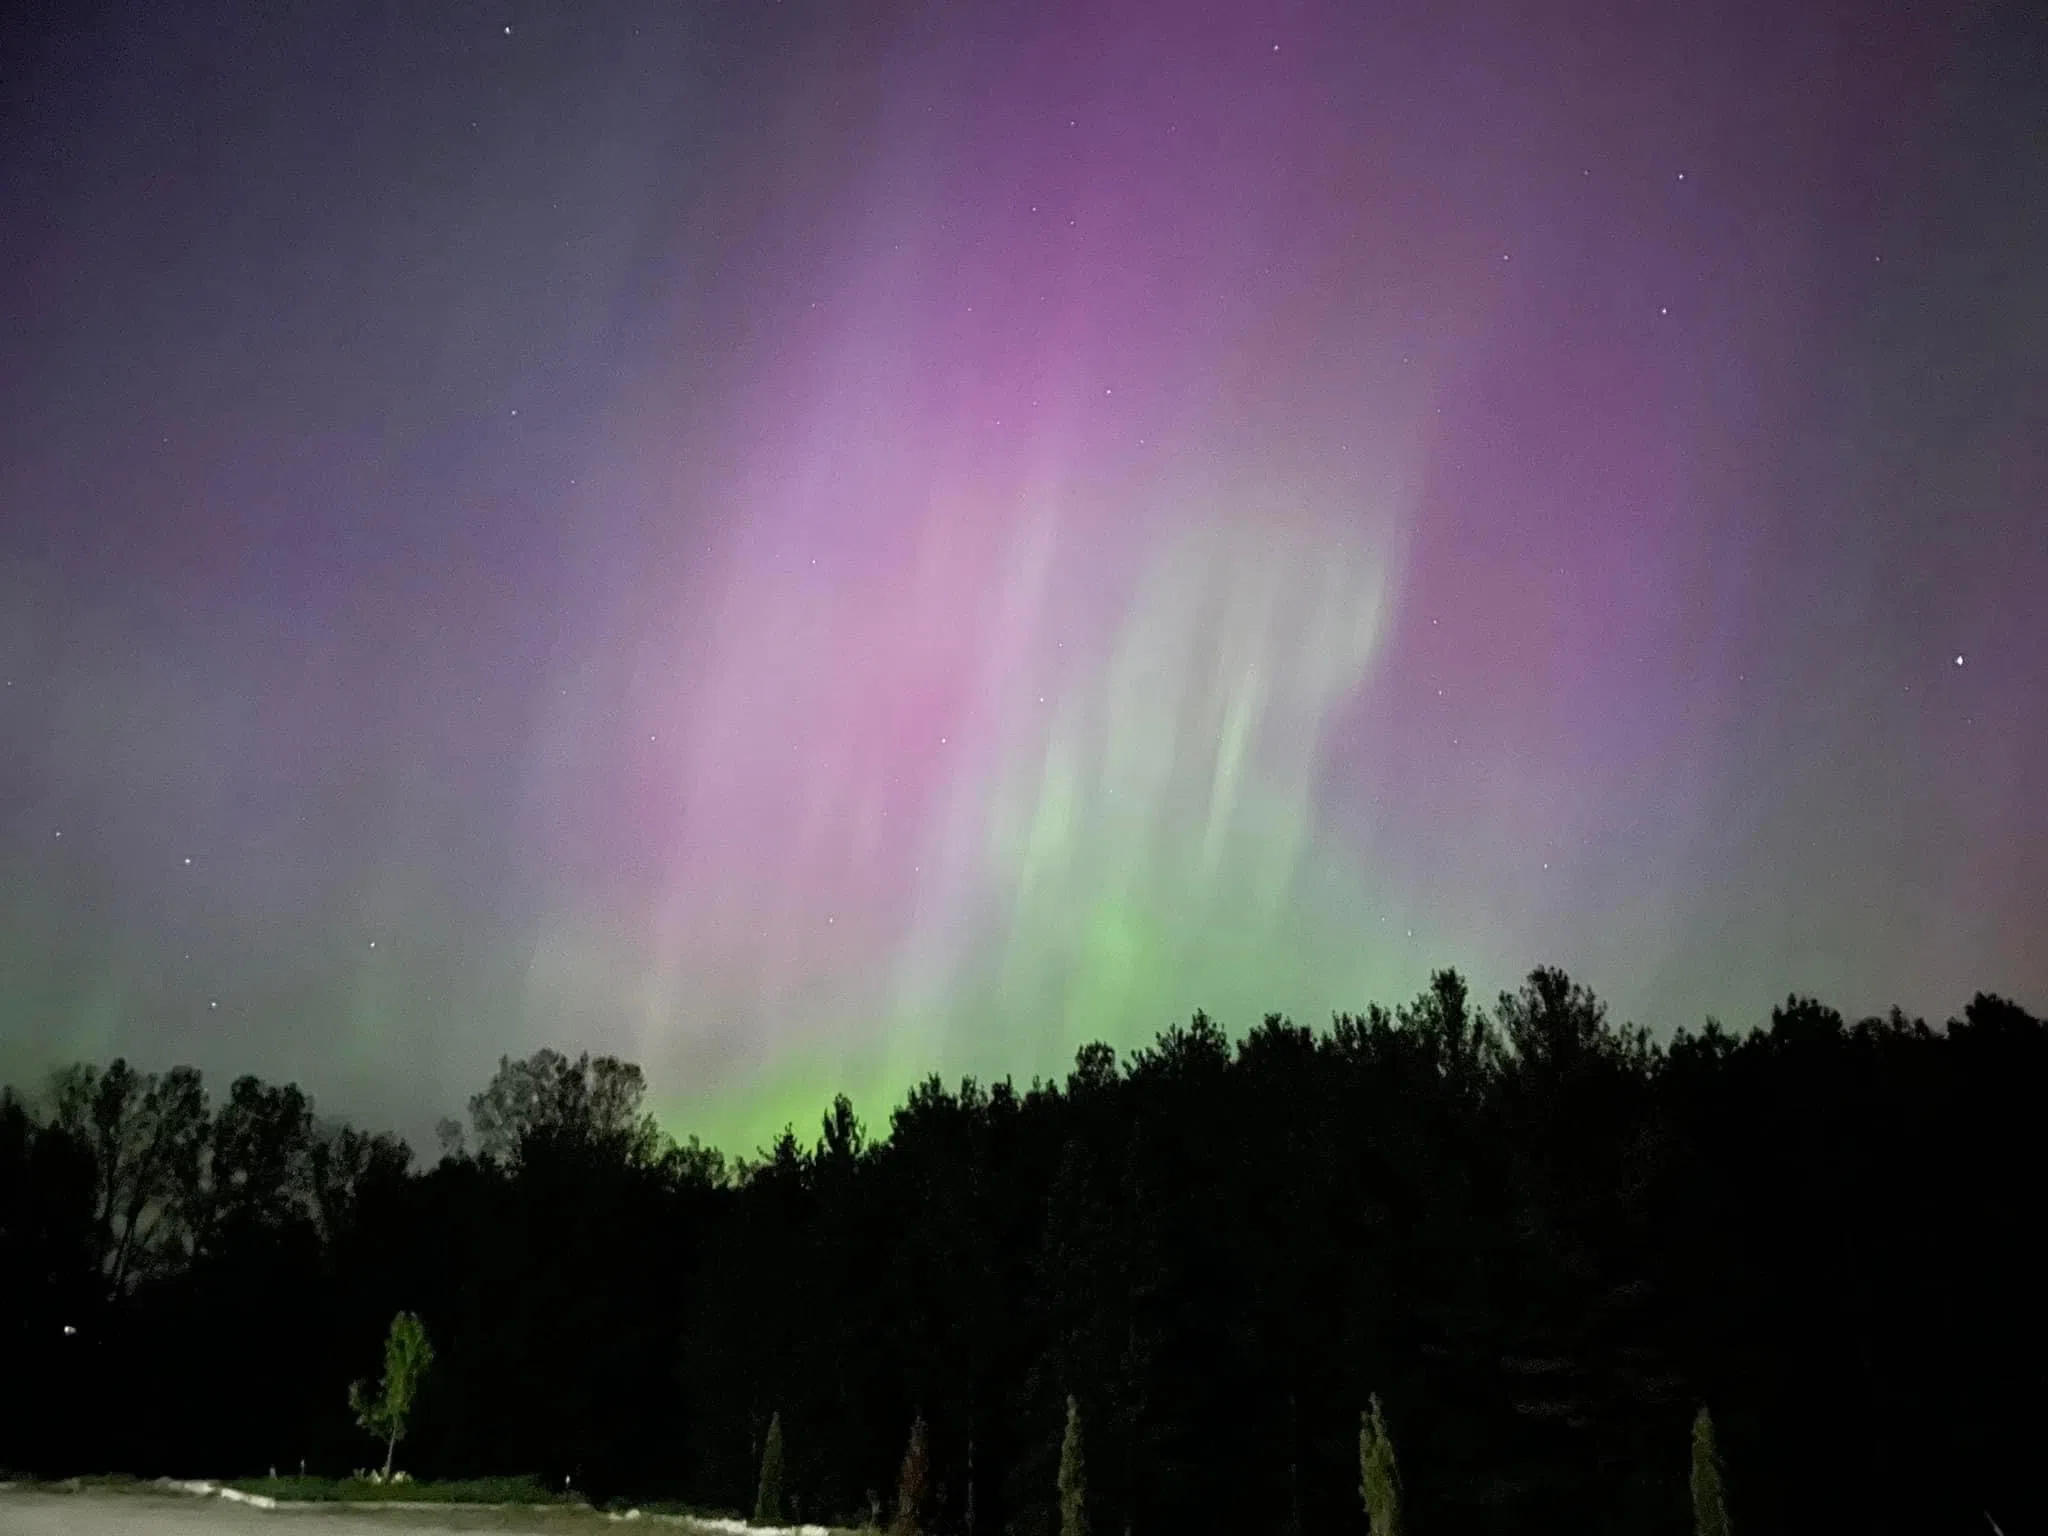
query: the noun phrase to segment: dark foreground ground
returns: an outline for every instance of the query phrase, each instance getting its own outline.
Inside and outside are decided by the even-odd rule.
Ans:
[[[437,1533],[493,1531],[544,1533],[591,1533],[648,1530],[676,1533],[682,1528],[668,1525],[627,1526],[587,1512],[531,1510],[414,1510],[335,1505],[303,1510],[264,1510],[214,1499],[168,1493],[95,1491],[64,1492],[0,1488],[0,1536],[433,1536]]]

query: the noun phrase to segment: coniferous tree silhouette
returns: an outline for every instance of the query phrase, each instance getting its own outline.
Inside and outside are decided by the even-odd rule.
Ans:
[[[1401,1536],[1401,1492],[1397,1462],[1378,1396],[1374,1393],[1367,1410],[1362,1413],[1359,1446],[1362,1496],[1372,1536]]]
[[[1692,1427],[1690,1480],[1695,1536],[1730,1536],[1731,1526],[1726,1508],[1724,1477],[1713,1424],[1708,1408],[1703,1405],[1697,1411]]]
[[[1079,1403],[1071,1394],[1067,1399],[1066,1426],[1062,1446],[1058,1478],[1060,1521],[1060,1536],[1088,1536],[1089,1526],[1086,1511],[1086,1471]]]
[[[927,1428],[920,1412],[914,1417],[901,1469],[895,1514],[890,1528],[891,1536],[920,1536],[924,1529],[925,1507],[928,1501],[931,1475]]]
[[[778,1526],[783,1523],[785,1506],[784,1485],[784,1448],[780,1412],[772,1414],[764,1440],[752,1523],[767,1526]]]

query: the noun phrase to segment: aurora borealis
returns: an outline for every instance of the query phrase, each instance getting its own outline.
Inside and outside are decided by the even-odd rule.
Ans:
[[[749,1143],[847,1087],[870,1117],[925,1072],[1058,1073],[1086,1039],[1133,1045],[1200,1006],[1233,1025],[1401,1000],[1448,963],[1488,991],[1555,962],[1652,1028],[1753,1020],[1789,990],[1943,1016],[1978,989],[2048,997],[2048,530],[2048,35],[2021,5],[1301,3],[898,4],[880,0],[523,0],[380,7],[297,0],[266,7],[98,5],[8,23],[0,125],[0,1068],[114,1054],[299,1080],[329,1108],[418,1130],[480,1085],[498,1056],[556,1043],[642,1061],[671,1127]]]

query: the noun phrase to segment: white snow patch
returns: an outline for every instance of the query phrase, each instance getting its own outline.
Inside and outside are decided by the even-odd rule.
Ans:
[[[728,1517],[679,1515],[648,1512],[634,1508],[621,1512],[608,1512],[607,1519],[614,1521],[653,1521],[694,1532],[714,1533],[718,1536],[834,1536],[832,1528],[813,1524],[789,1526],[759,1526]]]
[[[211,1481],[158,1478],[153,1486],[198,1497],[215,1497],[262,1510],[354,1507],[370,1510],[446,1513],[455,1510],[513,1510],[534,1507],[516,1504],[469,1504],[422,1500],[371,1500],[357,1506],[278,1499],[272,1496],[250,1493]],[[606,1512],[606,1519],[615,1522],[653,1522],[711,1536],[836,1536],[833,1528],[815,1524],[780,1526],[757,1526],[731,1517],[675,1515],[633,1509]],[[592,1512],[589,1503],[540,1507]]]

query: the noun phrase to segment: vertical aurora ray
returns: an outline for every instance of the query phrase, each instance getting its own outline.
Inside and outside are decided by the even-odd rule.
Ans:
[[[1364,685],[1388,599],[1387,547],[1373,548],[1369,530],[1250,500],[1234,512],[1201,512],[1159,536],[1099,671],[1057,702],[1043,737],[1011,752],[988,800],[988,878],[1005,892],[1006,922],[996,965],[995,1007],[1017,1025],[1035,1019],[1051,1038],[1035,1063],[1049,1069],[1116,1019],[1164,1020],[1207,1005],[1245,1007],[1249,976],[1286,988],[1313,974],[1330,984],[1352,966],[1299,923],[1329,721]],[[1320,869],[1327,876],[1356,877],[1325,848]]]
[[[791,1116],[822,1089],[850,1085],[885,1096],[925,1071],[1058,1072],[1086,1039],[1126,1039],[1200,1006],[1236,1013],[1294,1006],[1310,1015],[1409,974],[1409,956],[1375,952],[1353,924],[1369,875],[1318,821],[1333,722],[1359,702],[1395,597],[1402,529],[1397,485],[1362,507],[1341,490],[1242,469],[1192,489],[1163,481],[1121,521],[1043,487],[936,502],[890,559],[861,559],[859,581],[813,579],[809,561],[751,568],[751,590],[725,607],[686,762],[685,818],[640,994],[644,1055],[659,1060],[674,1023],[711,1007],[756,1074],[790,1072]],[[775,1042],[784,1028],[806,1041],[793,1068]],[[741,1123],[758,1134],[760,1097],[750,1085]],[[719,1109],[700,1100],[675,1106],[699,1123]]]

